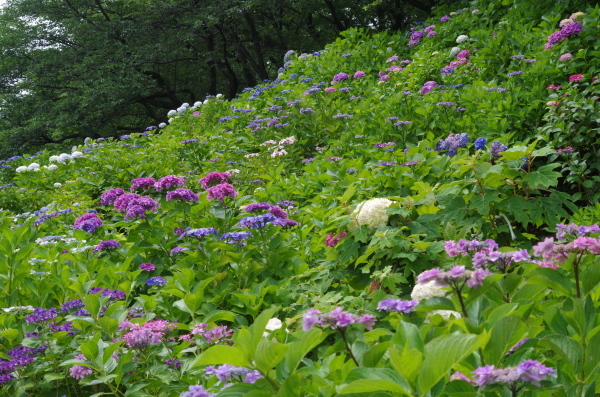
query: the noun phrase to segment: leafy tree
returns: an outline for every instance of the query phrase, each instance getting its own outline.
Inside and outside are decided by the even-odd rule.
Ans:
[[[290,49],[311,52],[322,47],[342,31],[352,27],[376,29],[398,29],[427,14],[435,2],[411,0],[358,1],[350,0],[207,0],[9,0],[0,17],[0,104],[0,137],[2,158],[40,145],[68,143],[86,136],[95,137],[118,135],[164,121],[168,110],[218,92],[232,98],[245,86],[253,86],[262,80],[275,78],[284,53]]]

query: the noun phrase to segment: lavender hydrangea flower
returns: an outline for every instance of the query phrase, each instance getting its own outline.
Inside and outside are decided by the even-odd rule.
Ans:
[[[413,312],[415,306],[420,302],[417,300],[403,300],[388,298],[380,301],[378,305],[377,310],[381,311],[392,312],[402,312],[407,314]]]
[[[209,228],[204,228],[190,229],[181,234],[181,237],[194,237],[199,239],[203,237],[205,237],[211,234],[216,235],[218,235],[217,230],[212,227],[207,227]]]
[[[149,271],[154,271],[156,267],[155,266],[154,264],[150,263],[143,263],[139,265],[139,269],[140,269],[144,271],[151,272]]]
[[[216,396],[216,395],[205,390],[203,386],[199,385],[190,385],[187,392],[185,392],[180,396],[183,397],[212,397]]]
[[[94,213],[89,213],[83,215],[76,219],[73,228],[76,229],[80,229],[85,231],[89,233],[94,233],[97,228],[103,226],[103,223],[99,216]]]
[[[499,158],[503,156],[500,153],[505,151],[509,148],[497,141],[496,142],[495,140],[491,146],[490,151],[493,157]]]
[[[55,308],[48,309],[40,308],[35,308],[33,312],[24,318],[25,322],[30,323],[38,323],[46,321],[53,319],[57,316],[57,309]]]

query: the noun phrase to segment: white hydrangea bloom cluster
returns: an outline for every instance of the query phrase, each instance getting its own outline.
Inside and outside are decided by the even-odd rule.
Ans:
[[[469,36],[465,35],[459,35],[456,40],[456,43],[462,43],[468,40],[469,40]]]
[[[358,205],[352,214],[354,220],[349,225],[350,230],[353,230],[363,225],[367,225],[372,230],[380,228],[387,225],[389,217],[386,210],[393,202],[391,200],[383,198],[373,198]]]
[[[413,289],[411,293],[411,299],[416,300],[421,300],[433,297],[444,297],[448,291],[443,289],[440,287],[435,285],[435,281],[431,281],[425,284],[416,284]],[[445,320],[449,320],[452,315],[456,318],[460,318],[463,316],[461,314],[455,311],[449,310],[435,310],[428,313],[428,317],[438,314],[442,316]]]
[[[454,57],[461,51],[459,47],[453,47],[450,52],[450,57]]]

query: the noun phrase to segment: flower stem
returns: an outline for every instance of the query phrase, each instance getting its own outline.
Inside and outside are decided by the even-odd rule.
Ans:
[[[343,328],[337,328],[337,329],[341,334],[342,338],[344,341],[346,348],[349,353],[350,356],[354,362],[357,366],[358,367],[360,367],[360,365],[352,352],[350,347],[347,341],[344,330]]]

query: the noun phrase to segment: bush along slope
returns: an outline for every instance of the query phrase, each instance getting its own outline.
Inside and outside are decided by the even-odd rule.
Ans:
[[[574,0],[541,5],[528,1],[480,1],[459,10],[437,8],[435,17],[404,32],[371,34],[353,29],[320,52],[309,55],[288,52],[278,80],[247,89],[231,102],[216,96],[169,112],[169,123],[115,140],[90,140],[61,155],[44,152],[2,161],[0,272],[0,380],[3,394],[18,396],[523,396],[592,396],[599,392],[600,326],[598,307],[600,272],[599,138],[596,114],[599,9]]]

